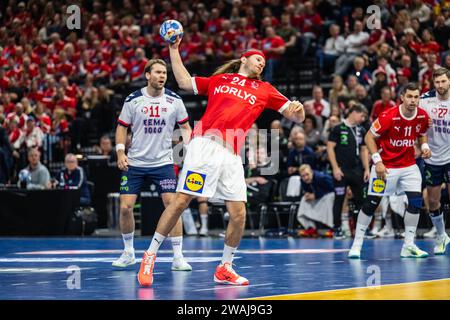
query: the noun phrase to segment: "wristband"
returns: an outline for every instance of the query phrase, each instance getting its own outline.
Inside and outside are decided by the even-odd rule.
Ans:
[[[423,143],[421,146],[421,151],[430,150],[430,148],[428,144],[429,143]]]
[[[120,143],[116,145],[116,152],[118,152],[120,150],[125,150],[125,145]]]
[[[377,163],[382,161],[382,159],[379,153],[377,152],[371,155],[372,159],[372,160],[374,164],[378,164]]]

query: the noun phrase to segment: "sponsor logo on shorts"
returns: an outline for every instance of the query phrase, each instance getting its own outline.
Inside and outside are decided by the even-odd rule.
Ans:
[[[206,175],[199,173],[188,171],[186,175],[186,177],[183,189],[186,190],[193,192],[202,193],[203,189],[205,183]]]
[[[372,181],[372,189],[371,191],[375,193],[382,194],[383,194],[385,190],[386,184],[384,180],[378,178],[374,178]]]
[[[121,184],[120,189],[120,191],[129,191],[129,186],[126,186],[127,182],[128,184],[128,180],[127,176],[122,176],[120,186]]]
[[[431,185],[433,184],[432,173],[431,171],[427,169],[426,171],[425,169],[425,179],[427,184]]]
[[[162,190],[175,190],[176,188],[176,180],[174,179],[165,179],[160,181],[160,186]]]

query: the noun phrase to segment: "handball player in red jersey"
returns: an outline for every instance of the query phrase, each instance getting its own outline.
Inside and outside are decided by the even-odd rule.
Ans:
[[[431,157],[430,147],[428,146],[426,133],[429,126],[429,117],[425,110],[418,108],[420,93],[418,85],[414,83],[409,83],[401,94],[402,104],[382,112],[372,125],[365,137],[367,147],[372,156],[373,164],[369,180],[368,196],[358,215],[355,237],[352,247],[348,255],[349,259],[359,259],[365,232],[371,221],[374,213],[383,196],[406,194],[409,202],[404,216],[405,232],[405,240],[400,255],[404,258],[426,258],[428,253],[419,249],[414,243],[416,231],[422,206],[422,196],[421,191],[422,177],[414,156],[414,146],[417,138],[422,152],[422,157],[426,159]]]
[[[305,116],[303,106],[299,101],[291,101],[276,90],[271,84],[260,80],[265,64],[265,55],[257,50],[246,51],[240,58],[231,61],[218,68],[211,77],[192,77],[184,66],[178,50],[181,38],[169,45],[171,63],[176,80],[181,89],[209,97],[205,113],[193,131],[191,140],[188,145],[183,167],[179,177],[176,198],[164,211],[158,223],[157,228],[148,250],[144,254],[138,276],[138,280],[141,286],[150,286],[153,281],[153,270],[157,252],[161,244],[175,224],[182,213],[194,197],[220,198],[225,201],[230,218],[226,233],[222,260],[215,272],[214,281],[221,284],[240,285],[248,285],[249,281],[236,273],[232,267],[233,257],[241,240],[245,225],[246,207],[246,186],[242,161],[239,155],[240,149],[244,145],[246,133],[266,107],[277,111],[287,118],[297,123],[303,122]]]

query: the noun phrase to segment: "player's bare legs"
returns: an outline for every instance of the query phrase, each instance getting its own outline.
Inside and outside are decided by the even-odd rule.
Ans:
[[[123,234],[128,234],[134,232],[135,228],[135,222],[133,213],[133,209],[138,195],[128,194],[130,195],[120,195],[120,229]]]
[[[439,209],[440,207],[441,190],[441,186],[439,185],[437,186],[427,186],[427,189],[429,201],[429,207],[430,211],[434,211]]]
[[[120,195],[120,213],[119,222],[123,240],[124,244],[124,250],[121,256],[111,264],[114,266],[117,267],[126,267],[135,264],[135,259],[134,246],[133,242],[134,240],[135,222],[134,218],[133,209],[138,195],[130,194],[126,194],[124,195]]]
[[[183,236],[182,221],[180,217],[175,225],[171,231],[169,236],[174,237]],[[165,207],[166,209],[175,198],[175,193],[163,193],[161,196]]]
[[[438,255],[445,254],[446,246],[450,243],[450,239],[445,230],[445,223],[443,218],[443,214],[440,203],[441,197],[441,184],[436,186],[427,186],[427,189],[429,201],[429,208],[430,218],[437,232],[436,245],[434,248],[434,253]]]
[[[245,225],[246,212],[245,203],[240,201],[226,201],[226,206],[229,213],[230,214],[230,218],[226,232],[225,239],[225,244],[231,247],[238,247],[244,231]]]
[[[135,263],[134,244],[133,245],[134,237],[135,223],[133,209],[138,195],[120,195],[120,227],[124,243],[124,252],[120,258],[113,262],[113,266],[120,267],[125,267]],[[170,233],[171,240],[174,253],[174,258],[172,266],[172,270],[177,271],[191,271],[192,267],[184,260],[182,252],[182,240],[183,230],[181,217],[172,229]],[[165,207],[167,207],[174,198],[175,200],[175,193],[162,193],[161,196]]]
[[[422,198],[420,192],[413,192],[405,191],[408,198],[408,205],[406,209],[404,217],[405,229],[405,241],[401,253],[401,257],[406,258],[424,258],[428,257],[428,253],[419,249],[414,243],[415,236],[420,214],[420,210],[422,206]],[[380,202],[381,197],[372,195],[368,195],[364,204],[359,213],[354,241],[348,255],[349,259],[359,259],[363,242],[364,234],[372,219],[374,213]]]
[[[153,282],[153,269],[156,258],[156,254],[160,246],[169,233],[176,225],[181,216],[182,213],[187,207],[194,196],[178,192],[174,195],[174,198],[166,208],[160,218],[153,238],[147,251],[145,250],[138,276],[138,282],[143,286],[150,286]]]
[[[165,238],[175,226],[180,218],[182,213],[187,207],[194,196],[185,193],[177,192],[174,197],[174,200],[170,202],[170,203],[166,208],[160,218],[157,227],[155,235],[158,234],[163,235]]]
[[[183,238],[183,230],[182,221],[181,217],[180,217],[170,232],[169,236],[171,240],[172,245],[174,254],[172,266],[172,271],[191,271],[192,267],[186,262],[183,256],[182,250]],[[175,193],[171,193],[167,192],[161,194],[162,198],[165,208],[169,206],[171,202],[175,200]]]

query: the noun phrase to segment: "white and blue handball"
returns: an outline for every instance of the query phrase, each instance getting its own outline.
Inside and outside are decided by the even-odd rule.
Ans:
[[[163,39],[165,41],[170,43],[174,43],[176,41],[177,37],[178,36],[182,37],[183,35],[183,27],[179,21],[175,20],[166,20],[161,24],[160,29],[160,35]]]

